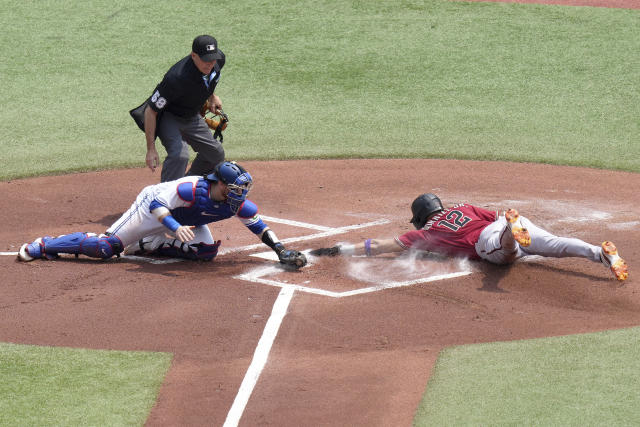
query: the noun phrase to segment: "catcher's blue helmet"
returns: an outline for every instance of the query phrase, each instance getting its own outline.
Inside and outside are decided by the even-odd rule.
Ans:
[[[435,194],[429,193],[419,195],[412,203],[411,208],[413,216],[410,221],[414,226],[418,230],[424,227],[430,216],[444,209],[440,199]]]
[[[244,202],[252,186],[252,176],[242,167],[234,162],[225,161],[216,166],[213,173],[206,176],[206,179],[212,181],[219,181],[227,185],[229,190],[227,196],[227,203],[230,205],[232,212],[236,213]]]

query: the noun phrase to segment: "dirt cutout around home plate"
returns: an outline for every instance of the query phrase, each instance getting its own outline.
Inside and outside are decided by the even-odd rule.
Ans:
[[[505,268],[478,262],[403,255],[374,258],[311,258],[311,265],[297,272],[281,270],[263,245],[235,218],[210,225],[215,237],[223,240],[221,254],[211,263],[180,262],[153,263],[143,259],[122,258],[103,261],[68,256],[54,261],[17,262],[10,254],[35,237],[81,231],[102,232],[126,210],[142,188],[160,178],[145,168],[26,179],[0,183],[3,199],[3,225],[0,234],[3,281],[0,308],[0,342],[102,349],[165,351],[175,356],[147,425],[220,425],[224,424],[282,289],[293,291],[266,362],[241,414],[240,425],[410,425],[439,350],[453,345],[565,335],[640,325],[640,297],[635,269],[640,253],[639,174],[533,164],[419,160],[354,160],[242,162],[256,180],[250,196],[275,232],[292,248],[302,250],[373,237],[386,238],[409,230],[410,202],[422,192],[436,192],[446,205],[464,201],[497,210],[514,207],[548,231],[598,244],[612,239],[630,265],[631,275],[622,287],[603,265],[582,259],[532,258]]]

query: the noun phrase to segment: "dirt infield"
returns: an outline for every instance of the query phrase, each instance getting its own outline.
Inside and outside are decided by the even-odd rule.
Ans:
[[[3,296],[0,305],[0,342],[106,349],[166,351],[176,355],[147,425],[222,425],[228,415],[278,302],[283,316],[265,366],[240,413],[242,425],[409,425],[439,351],[445,346],[578,333],[640,325],[640,306],[635,267],[640,251],[639,174],[543,165],[426,160],[333,160],[327,161],[243,162],[256,179],[251,196],[281,239],[291,239],[289,246],[302,250],[343,241],[356,242],[368,237],[388,237],[410,229],[408,205],[415,195],[428,191],[438,192],[445,204],[466,200],[496,210],[512,205],[545,229],[598,244],[607,238],[615,241],[632,269],[625,287],[619,287],[604,266],[579,259],[536,259],[506,267],[428,259],[321,259],[299,272],[283,272],[270,260],[252,255],[265,251],[251,246],[259,241],[234,219],[211,226],[214,236],[223,240],[222,254],[211,264],[185,262],[158,264],[128,258],[103,262],[83,258],[18,263],[13,256],[2,256]],[[41,235],[85,231],[101,232],[127,208],[142,187],[159,179],[144,168],[0,182],[3,196],[2,252],[16,251],[21,243]],[[457,170],[456,179],[441,179]]]

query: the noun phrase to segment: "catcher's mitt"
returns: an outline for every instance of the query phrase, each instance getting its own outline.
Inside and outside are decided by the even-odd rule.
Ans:
[[[300,268],[306,265],[307,261],[306,256],[302,253],[298,251],[292,250],[283,250],[278,253],[280,263],[286,266],[292,267],[296,269]]]
[[[205,102],[200,111],[200,114],[204,119],[208,126],[214,133],[214,138],[219,139],[222,144],[223,138],[222,133],[226,128],[229,120],[228,115],[221,110],[219,110],[219,115],[209,110],[208,102]]]
[[[318,256],[336,256],[340,255],[340,247],[338,246],[332,246],[334,247],[324,248],[320,248],[312,250],[309,252],[311,255]]]

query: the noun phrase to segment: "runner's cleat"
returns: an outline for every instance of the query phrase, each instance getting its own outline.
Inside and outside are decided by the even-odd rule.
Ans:
[[[529,231],[522,225],[518,211],[515,209],[508,209],[505,213],[505,217],[513,235],[516,241],[523,247],[528,247],[531,243],[531,239]]]
[[[616,247],[613,242],[609,241],[602,242],[600,256],[602,263],[610,269],[618,281],[623,281],[627,279],[628,275],[628,266],[624,260],[619,255]]]

